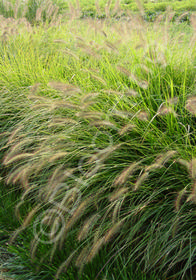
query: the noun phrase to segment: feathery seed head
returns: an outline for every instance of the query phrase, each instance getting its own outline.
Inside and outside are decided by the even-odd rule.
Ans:
[[[188,98],[185,106],[186,110],[188,110],[191,114],[196,115],[196,96],[195,96]]]
[[[141,163],[139,162],[133,162],[135,163],[131,163],[130,166],[129,166],[123,170],[119,177],[118,176],[114,183],[114,185],[121,185],[125,183],[130,175],[131,175],[139,168],[140,168],[139,164]]]
[[[122,221],[120,221],[113,225],[109,231],[108,231],[104,237],[104,243],[108,243],[115,234],[121,229],[124,222],[125,221],[120,220]]]
[[[112,202],[119,199],[123,195],[127,193],[129,189],[127,188],[120,188],[119,190],[114,192],[114,193],[109,196],[109,201]]]
[[[149,113],[145,111],[141,111],[137,114],[137,118],[142,121],[148,121],[149,119]]]
[[[148,177],[149,176],[149,172],[144,172],[138,179],[135,184],[134,186],[134,190],[135,192]]]
[[[135,127],[135,125],[133,124],[128,124],[126,125],[119,130],[119,135],[123,135],[129,131],[132,131]]]

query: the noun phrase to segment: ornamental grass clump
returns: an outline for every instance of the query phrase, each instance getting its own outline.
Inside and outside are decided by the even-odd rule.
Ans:
[[[112,25],[108,17],[104,22],[88,20],[81,21],[79,26],[73,19],[57,28],[32,27],[33,31],[28,37],[22,28],[21,34],[0,48],[0,76],[1,104],[0,133],[5,133],[1,148],[4,179],[8,184],[13,184],[23,193],[16,207],[16,213],[21,222],[21,227],[14,232],[11,238],[12,243],[23,230],[31,232],[32,239],[30,249],[33,259],[39,258],[45,245],[51,262],[57,256],[60,250],[66,251],[70,237],[74,239],[76,245],[71,248],[72,252],[61,259],[62,263],[56,270],[56,278],[61,279],[61,273],[71,265],[76,266],[82,272],[86,265],[94,261],[97,255],[106,250],[107,261],[120,253],[126,255],[126,262],[137,262],[145,272],[152,270],[165,277],[173,276],[185,277],[195,266],[194,256],[196,231],[194,226],[195,222],[195,118],[192,93],[195,86],[195,67],[196,51],[195,46],[188,48],[189,32],[185,42],[177,46],[169,29],[170,23],[166,22],[157,27],[156,32],[140,18],[135,16]],[[25,206],[31,204],[24,216],[20,210]],[[164,39],[161,31],[164,24],[165,30]],[[66,50],[70,50],[75,55],[71,55]],[[12,60],[12,52],[16,56]],[[108,37],[104,37],[103,30]]]

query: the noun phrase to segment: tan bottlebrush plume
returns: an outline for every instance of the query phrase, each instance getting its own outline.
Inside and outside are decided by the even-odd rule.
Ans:
[[[59,173],[58,177],[57,175],[56,177],[53,181],[49,180],[49,182],[47,186],[47,189],[46,200],[51,200],[51,198],[53,202],[54,198],[53,196],[56,189],[57,188],[58,188],[61,183],[65,182],[65,178],[66,179],[71,175],[71,171],[73,174],[73,172],[70,168],[70,173],[66,172]]]
[[[69,102],[55,101],[50,105],[52,105],[54,109],[61,108],[77,109],[79,109],[81,108],[77,105],[73,104]]]
[[[119,65],[115,68],[117,68],[117,70],[129,77],[132,75],[130,71],[124,67]]]
[[[34,85],[30,87],[30,90],[31,94],[35,94],[38,90],[41,84],[42,83],[38,83],[34,84]]]
[[[99,239],[93,244],[93,245],[89,253],[87,258],[87,262],[93,261],[91,260],[96,256],[99,251],[103,246],[105,242],[105,238],[103,237]]]
[[[96,119],[100,120],[104,115],[102,112],[98,112],[94,111],[84,112],[81,111],[75,114],[77,115],[75,116],[80,117],[87,118],[87,119],[89,118]]]
[[[21,219],[20,211],[20,207],[26,202],[24,200],[20,200],[22,201],[18,202],[15,208],[15,216],[19,219],[17,220]]]
[[[23,166],[20,167],[11,172],[8,176],[6,182],[8,184],[12,183],[10,182],[16,183],[18,179],[16,178],[18,178],[18,174],[20,174],[21,170],[22,172],[25,167]]]
[[[13,184],[15,184],[19,181],[20,181],[23,187],[27,187],[28,185],[28,180],[29,174],[31,171],[31,167],[30,165],[26,166],[28,167],[22,166],[22,169],[21,167],[16,170],[17,172],[18,173],[13,172],[13,174],[11,173],[7,180],[7,184],[8,184],[12,181]]]
[[[190,175],[191,179],[193,179],[195,182],[196,178],[196,158],[192,158],[192,160],[188,162],[187,160],[179,159],[176,161],[186,167]]]
[[[8,153],[5,157],[4,161],[6,162],[7,161],[16,154],[21,151],[24,150],[25,145],[30,144],[33,142],[35,142],[35,139],[29,137],[27,138],[23,138],[25,139],[21,141],[16,143],[16,144],[12,146]]]
[[[3,163],[5,165],[7,165],[12,164],[13,162],[28,158],[33,156],[35,154],[33,153],[21,153],[23,154],[19,154],[13,157],[6,161],[5,159]]]
[[[189,162],[186,160],[182,159],[178,159],[177,162],[186,167],[189,172],[190,169],[190,162]]]
[[[86,102],[88,101],[88,100],[96,97],[100,95],[100,93],[98,92],[94,92],[96,93],[90,93],[83,96],[81,100],[83,102],[81,103]]]
[[[13,141],[15,137],[18,133],[19,132],[24,128],[24,125],[18,125],[20,126],[16,127],[16,130],[15,128],[9,137],[8,139],[8,143],[9,145],[12,141],[13,143]]]
[[[152,73],[152,70],[148,68],[145,64],[139,64],[139,67],[147,73]]]
[[[120,214],[120,210],[125,199],[125,197],[121,197],[120,201],[119,199],[118,199],[115,204],[112,216],[112,224],[115,224],[116,223],[118,219]]]
[[[134,191],[138,190],[138,189],[144,181],[148,178],[149,174],[149,172],[145,172],[139,177],[138,178],[138,179],[135,184],[134,187]]]
[[[178,103],[179,99],[178,97],[175,97],[167,99],[167,103],[169,104],[173,104],[176,105]]]
[[[30,100],[33,100],[48,103],[46,102],[50,103],[51,101],[52,100],[44,96],[32,94],[29,94],[28,97]]]
[[[100,59],[100,55],[96,52],[94,51],[92,47],[82,42],[80,44],[78,41],[77,46],[78,47],[80,48],[89,55],[93,57],[94,58]]]
[[[49,158],[49,162],[52,162],[59,159],[68,155],[68,153],[66,152],[58,152]]]
[[[195,32],[196,32],[196,13],[192,13],[191,18],[190,17],[191,24]]]
[[[55,108],[55,106],[51,103],[43,103],[41,104],[42,103],[34,105],[32,107],[33,110],[41,110],[39,109],[48,110],[54,110]]]
[[[55,6],[51,3],[50,3],[46,12],[46,14],[48,19],[51,18],[52,15],[55,11]]]
[[[173,108],[172,108],[168,106],[164,105],[164,106],[159,107],[159,110],[158,108],[157,114],[163,116],[169,114],[173,114],[176,118],[177,116],[177,115]]]
[[[178,153],[176,152],[178,151],[173,150],[166,152],[166,153],[159,156],[157,158],[155,163],[158,164],[163,165],[168,161],[174,156]]]
[[[114,192],[114,193],[109,196],[109,201],[112,202],[119,199],[121,197],[123,197],[121,196],[125,194],[130,190],[127,188],[120,188],[119,190]]]
[[[59,279],[59,277],[62,272],[66,272],[66,271],[70,264],[77,251],[76,249],[74,252],[70,254],[70,255],[66,260],[66,261],[61,264],[57,271],[56,276],[55,274],[55,279]]]
[[[109,90],[102,90],[103,92],[109,94],[113,95],[117,95],[121,97],[125,94],[121,91]]]
[[[96,103],[94,101],[90,101],[88,102],[87,102],[81,106],[81,109],[85,111],[85,110],[90,109],[88,108]]]
[[[50,187],[52,188],[59,184],[69,177],[74,173],[75,169],[76,168],[70,168],[65,170],[63,169],[63,165],[59,165],[61,166],[57,166],[48,182],[48,186],[50,189]]]
[[[57,15],[59,11],[59,7],[54,7],[53,13],[51,21],[51,27],[53,25],[58,18]]]
[[[58,234],[59,225],[61,221],[61,219],[58,215],[56,218],[55,217],[51,227],[50,234],[50,240],[54,239],[56,235],[57,234]]]
[[[97,221],[100,216],[97,214],[95,214],[93,215],[85,221],[83,226],[80,231],[77,238],[79,242],[80,241],[81,241],[85,239],[88,235],[90,230],[94,225]]]
[[[153,164],[148,166],[145,170],[146,172],[150,172],[161,168],[164,166],[160,164],[155,163]]]
[[[186,201],[187,202],[191,201],[195,203],[196,203],[196,180],[193,180],[192,187],[192,191],[190,195],[188,197]]]
[[[66,188],[66,190],[68,194],[64,196],[64,197],[60,203],[59,201],[59,206],[57,207],[59,210],[60,211],[66,212],[70,210],[67,209],[70,209],[75,210],[72,208],[77,206],[77,201],[79,204],[80,196],[80,195],[78,191],[74,190],[67,190]],[[62,210],[65,209],[64,211]]]
[[[126,125],[119,130],[119,135],[123,135],[128,132],[131,131],[133,131],[136,126],[133,124],[128,124]]]
[[[132,89],[128,89],[130,90],[124,92],[124,94],[127,96],[131,96],[136,97],[140,94],[138,92]]]
[[[105,120],[101,121],[98,121],[92,122],[91,121],[90,126],[97,126],[95,127],[105,126],[109,127],[116,128],[115,124],[112,123],[108,121],[103,121]]]
[[[112,226],[110,230],[105,234],[104,238],[104,240],[105,238],[104,243],[108,243],[114,235],[120,231],[124,222],[125,221],[120,221],[118,222]]]
[[[82,202],[80,204],[76,209],[73,214],[69,221],[67,223],[65,227],[65,233],[67,233],[67,232],[80,218],[83,214],[89,204],[89,203],[91,199],[89,198],[86,199]]]
[[[97,154],[98,156],[98,160],[99,158],[100,162],[102,162],[108,158],[111,154],[123,145],[123,143],[119,143],[121,144],[114,145],[108,148],[101,150],[102,151]]]
[[[159,52],[155,60],[153,61],[157,64],[159,64],[163,67],[166,67],[167,65],[167,60],[164,54],[165,53]]]
[[[61,82],[56,81],[52,81],[47,84],[47,85],[52,88],[58,91],[67,92],[80,92],[80,89],[77,87],[70,84],[68,84]]]
[[[94,74],[90,73],[91,77],[104,85],[107,85],[107,82],[101,77]]]
[[[130,176],[139,168],[140,168],[140,161],[138,162],[134,162],[129,165],[131,166],[126,167],[122,172],[120,175],[121,176],[118,176],[114,183],[114,185],[121,185],[125,183],[129,177]]]
[[[11,243],[15,240],[18,235],[21,232],[29,225],[36,212],[40,209],[41,204],[39,204],[36,206],[29,212],[20,228],[19,228],[14,232],[9,241]]]
[[[178,193],[178,194],[175,201],[175,208],[178,212],[180,208],[180,205],[182,198],[186,192],[187,188],[186,186],[184,189],[179,192]]]
[[[190,174],[192,179],[195,180],[196,180],[196,158],[193,158],[190,162]]]
[[[51,127],[60,126],[64,126],[70,124],[78,124],[78,122],[73,119],[69,118],[54,118],[53,120],[52,118],[52,123],[49,123],[48,125],[49,129]]]
[[[122,118],[126,118],[125,119],[129,118],[130,114],[130,113],[126,111],[112,110],[111,112],[112,116],[118,116]]]
[[[137,118],[142,121],[148,121],[149,119],[149,113],[145,111],[141,111],[137,114]]]
[[[36,21],[41,21],[42,19],[42,9],[40,6],[36,11]]]
[[[185,106],[186,110],[188,110],[191,114],[196,115],[196,96],[195,96],[188,98]]]
[[[73,124],[77,123],[77,121],[71,118],[66,118],[56,117],[52,119],[52,122],[57,123]]]
[[[89,170],[85,175],[86,178],[89,178],[93,176],[94,176],[101,168],[102,170],[105,165],[101,163],[97,162],[96,166]]]
[[[110,156],[111,154],[112,153],[117,150],[117,149],[123,145],[123,143],[121,143],[116,145],[110,146],[104,149],[99,151],[99,152],[95,154],[90,158],[89,162],[92,162],[98,160],[101,162],[102,162]]]
[[[58,176],[59,178],[59,175],[63,173],[63,165],[58,165],[56,169],[54,171],[51,177],[48,182],[49,187],[50,185],[55,181]]]
[[[83,266],[86,262],[87,257],[89,252],[89,247],[87,244],[87,246],[83,248],[76,260],[75,263],[76,266],[79,267]]]
[[[143,80],[144,81],[137,81],[138,86],[141,88],[146,90],[148,88],[149,84],[148,82]]]

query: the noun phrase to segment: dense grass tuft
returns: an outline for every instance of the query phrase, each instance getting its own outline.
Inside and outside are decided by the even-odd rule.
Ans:
[[[83,279],[89,279],[88,273],[98,262],[98,268],[93,270],[93,278],[100,279],[106,274],[105,279],[129,279],[137,276],[132,270],[137,262],[137,268],[148,276],[150,271],[155,271],[151,279],[174,277],[178,279],[187,279],[195,276],[195,241],[196,163],[195,142],[196,44],[195,15],[190,16],[191,26],[179,22],[171,23],[172,18],[169,12],[165,22],[146,23],[141,16],[133,15],[118,22],[108,18],[104,20],[91,19],[83,20],[73,18],[59,25],[58,17],[43,24],[33,26],[26,20],[1,18],[3,30],[0,45],[0,129],[1,143],[0,150],[2,162],[1,172],[2,182],[19,190],[19,200],[15,201],[15,213],[19,220],[17,230],[14,225],[9,242],[16,245],[19,239],[19,248],[11,246],[13,254],[19,254],[9,264],[10,271],[17,270],[21,263],[27,268],[24,278],[18,278],[17,271],[15,279],[27,279],[28,272],[32,279],[55,279],[66,279],[65,272],[75,277],[77,270]],[[34,265],[34,272],[29,272],[31,260]],[[122,274],[114,268],[123,265]],[[45,263],[52,263],[50,269]],[[39,272],[38,264],[43,263]],[[9,23],[8,31],[5,27]]]

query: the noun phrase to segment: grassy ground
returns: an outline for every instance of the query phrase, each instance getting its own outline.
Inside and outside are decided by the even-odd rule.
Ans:
[[[165,14],[166,22],[158,20],[154,24],[145,22],[142,17],[132,14],[118,20],[109,16],[105,19],[81,19],[77,14],[77,9],[70,7],[71,17],[60,21],[58,16],[53,16],[45,23],[39,19],[39,12],[37,12],[37,25],[32,25],[25,19],[9,18],[1,17],[0,64],[0,138],[1,178],[0,239],[3,255],[8,254],[4,264],[10,277],[14,279],[87,279],[136,279],[140,280],[177,279],[195,279],[195,266],[196,230],[195,225],[196,155],[195,151],[196,79],[196,44],[195,15],[190,16],[190,24],[181,22],[181,17],[172,22],[173,12],[169,11]]]
[[[120,18],[126,15],[127,12],[136,13],[142,10],[142,13],[145,19],[149,21],[154,21],[157,16],[164,15],[164,12],[169,9],[173,10],[174,14],[174,20],[181,15],[181,21],[189,21],[191,12],[196,11],[196,4],[195,0],[178,0],[180,1],[173,0],[169,1],[145,0],[137,0],[139,1],[131,0],[100,0],[96,1],[92,0],[74,0],[76,1],[68,0],[46,0],[42,1],[38,0],[28,0],[24,1],[18,0],[3,0],[0,5],[1,14],[7,17],[11,17],[18,18],[23,17],[27,18],[30,22],[34,23],[41,20],[53,21],[54,17],[65,18],[69,18],[70,14],[80,18],[93,17],[102,18],[111,17]]]

